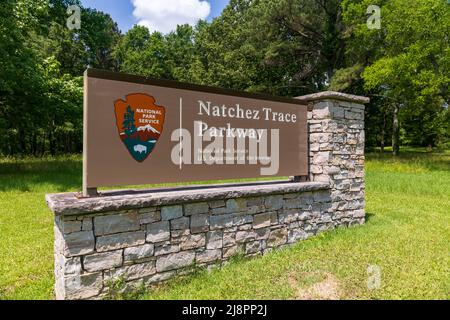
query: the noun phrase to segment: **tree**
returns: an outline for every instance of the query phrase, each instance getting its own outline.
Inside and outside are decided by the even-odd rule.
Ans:
[[[82,83],[81,79],[61,72],[61,65],[54,56],[50,55],[43,44],[50,28],[49,12],[52,8],[47,0],[6,0],[0,8],[1,18],[0,26],[2,37],[0,44],[0,66],[2,70],[0,77],[0,154],[42,154],[48,151],[52,154],[59,152],[74,152],[80,150],[82,141]]]
[[[79,0],[50,0],[49,13],[46,21],[42,21],[42,25],[46,26],[40,36],[40,40],[38,44],[38,50],[42,51],[45,57],[51,56],[55,56],[61,65],[61,71],[76,76],[81,76],[87,67],[92,67],[117,71],[117,64],[114,58],[113,52],[120,39],[121,35],[117,25],[108,14],[89,8],[83,8]],[[67,7],[71,5],[78,5],[81,9],[81,29],[70,29],[66,27],[67,13]]]
[[[450,81],[449,75],[450,57],[449,37],[450,13],[447,2],[440,0],[402,0],[382,1],[381,12],[382,22],[380,30],[369,30],[365,24],[364,13],[371,1],[344,1],[344,18],[354,39],[350,40],[352,52],[360,62],[363,56],[365,69],[361,74],[364,81],[364,88],[369,91],[374,91],[383,96],[389,101],[391,107],[393,132],[392,136],[394,153],[398,155],[401,127],[408,127],[410,132],[413,127],[421,127],[422,133],[417,136],[428,136],[428,142],[415,140],[415,143],[427,143],[431,146],[437,145],[437,134],[431,132],[442,125],[432,125],[428,122],[436,122],[432,119],[443,119],[437,115],[444,112],[449,99],[448,89]],[[412,121],[414,113],[422,115],[421,121]],[[364,44],[373,51],[369,55],[364,48]]]
[[[190,70],[196,55],[195,46],[195,30],[189,25],[178,25],[175,31],[171,32],[165,36],[166,56],[165,62],[168,68],[169,68],[170,78],[180,81],[191,82]]]
[[[133,134],[136,130],[134,116],[134,111],[132,110],[130,106],[128,106],[124,115],[124,119],[122,125],[123,129],[124,129],[127,136],[129,136]]]

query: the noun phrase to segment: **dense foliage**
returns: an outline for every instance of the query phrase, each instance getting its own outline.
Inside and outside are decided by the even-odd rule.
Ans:
[[[135,26],[123,35],[108,14],[81,6],[78,0],[3,0],[0,11],[0,155],[31,154],[37,155],[78,152],[82,150],[82,75],[87,66],[168,79],[285,96],[294,96],[325,90],[336,90],[372,97],[367,109],[367,143],[369,147],[391,145],[398,151],[398,144],[433,147],[448,146],[450,139],[449,85],[450,81],[450,6],[446,0],[378,0],[381,10],[381,29],[367,28],[367,9],[373,0],[231,0],[221,15],[210,22],[201,21],[194,27],[184,25],[167,34],[152,32],[141,26]],[[67,7],[74,4],[81,7],[81,28],[72,30],[67,27]]]

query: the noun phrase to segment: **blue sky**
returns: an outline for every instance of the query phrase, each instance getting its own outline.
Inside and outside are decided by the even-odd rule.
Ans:
[[[147,26],[152,31],[158,30],[164,33],[174,29],[177,24],[186,23],[193,24],[200,18],[210,20],[220,14],[225,6],[228,4],[229,0],[82,0],[83,6],[93,8],[108,13],[118,24],[120,29],[125,32],[137,23]]]

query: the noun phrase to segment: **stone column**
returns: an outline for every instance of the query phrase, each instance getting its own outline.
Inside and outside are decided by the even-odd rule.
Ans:
[[[309,177],[310,181],[325,182],[331,184],[332,218],[334,226],[361,224],[365,222],[365,215],[364,142],[365,138],[364,129],[364,104],[369,102],[369,98],[328,91],[320,93],[303,96],[296,98],[308,102],[308,113],[310,172]]]

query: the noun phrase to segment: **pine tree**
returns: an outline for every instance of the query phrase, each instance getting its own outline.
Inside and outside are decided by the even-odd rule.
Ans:
[[[127,136],[129,136],[133,134],[136,130],[134,119],[134,111],[130,108],[132,107],[128,106],[124,115],[124,118],[122,126]]]

